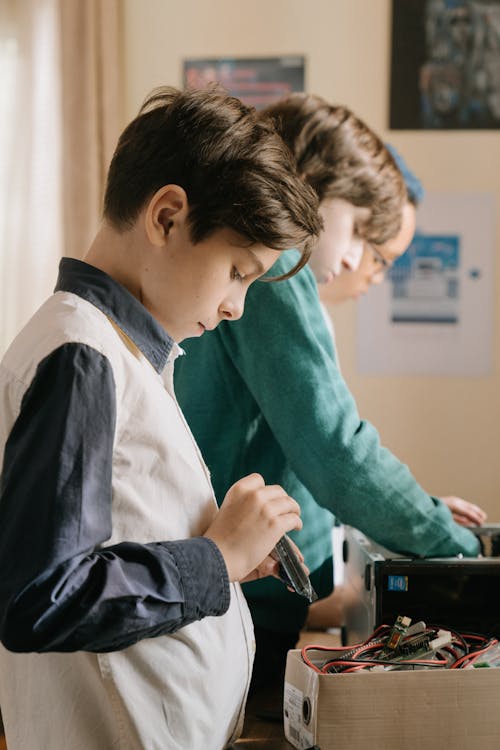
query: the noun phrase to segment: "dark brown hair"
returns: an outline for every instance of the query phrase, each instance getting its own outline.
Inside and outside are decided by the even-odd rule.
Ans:
[[[317,195],[298,175],[294,161],[270,121],[259,117],[254,110],[215,85],[205,90],[189,89],[182,92],[169,86],[154,90],[145,101],[138,115],[126,128],[120,138],[109,169],[104,202],[104,218],[119,230],[130,228],[143,208],[158,189],[167,184],[177,184],[186,191],[189,207],[188,219],[192,241],[198,243],[219,229],[231,228],[248,244],[259,243],[278,251],[298,246],[303,256],[287,277],[299,270],[309,259],[311,241],[321,230]]]
[[[378,136],[346,107],[331,105],[319,96],[303,94],[293,94],[264,109],[261,116],[272,118],[277,129],[295,157],[299,173],[314,189],[321,201],[330,198],[341,198],[357,206],[371,208],[370,217],[362,229],[362,236],[375,243],[383,243],[398,233],[401,222],[401,213],[406,197],[406,190],[403,179],[394,159]]]

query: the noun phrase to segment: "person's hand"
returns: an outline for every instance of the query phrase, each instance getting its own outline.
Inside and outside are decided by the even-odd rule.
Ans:
[[[448,507],[452,513],[453,518],[455,522],[463,526],[478,526],[483,524],[486,520],[487,516],[484,510],[478,506],[458,497],[452,496],[448,496],[440,498]]]
[[[277,575],[278,563],[269,555],[281,536],[291,530],[301,528],[300,507],[279,485],[265,485],[263,478],[258,474],[251,474],[235,483],[228,491],[218,513],[204,535],[216,543],[224,558],[230,580],[243,582],[269,575]]]

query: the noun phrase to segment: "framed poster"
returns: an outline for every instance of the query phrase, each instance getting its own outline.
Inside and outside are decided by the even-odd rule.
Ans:
[[[390,129],[495,129],[500,127],[500,0],[392,0],[392,34],[390,112]]]
[[[186,59],[183,64],[183,82],[185,87],[202,88],[213,82],[219,82],[230,94],[239,98],[246,104],[261,109],[292,92],[305,91],[305,58],[301,55],[266,58],[228,58]]]

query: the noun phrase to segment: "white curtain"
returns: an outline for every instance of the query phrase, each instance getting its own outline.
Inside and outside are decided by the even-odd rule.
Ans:
[[[61,180],[61,131],[59,44],[56,0],[0,0],[0,356],[18,331],[54,287],[58,260],[62,253]]]
[[[122,111],[121,0],[0,0],[0,356],[23,325],[53,289],[60,255],[83,256],[99,224],[105,175],[119,131],[123,125]]]

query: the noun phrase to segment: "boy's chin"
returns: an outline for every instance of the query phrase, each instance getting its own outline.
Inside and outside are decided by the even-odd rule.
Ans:
[[[185,340],[192,338],[199,338],[205,333],[207,329],[199,322],[194,329],[187,333],[182,336],[177,343],[180,343]]]
[[[329,270],[325,271],[321,271],[316,274],[315,275],[317,283],[325,287],[330,285],[334,281],[335,277],[333,271]]]

